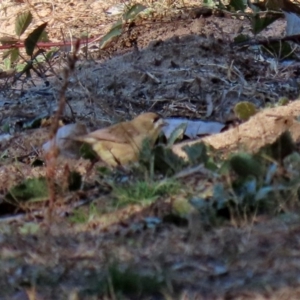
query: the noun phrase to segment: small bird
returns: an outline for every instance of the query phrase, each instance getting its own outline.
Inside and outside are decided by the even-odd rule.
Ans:
[[[115,167],[119,165],[125,165],[131,162],[136,162],[139,158],[139,154],[143,144],[146,139],[150,142],[150,146],[153,146],[158,137],[162,127],[165,125],[164,119],[155,113],[149,112],[140,115],[128,122],[123,122],[101,129],[95,131],[80,137],[74,139],[89,144],[90,144],[101,160],[110,166]]]

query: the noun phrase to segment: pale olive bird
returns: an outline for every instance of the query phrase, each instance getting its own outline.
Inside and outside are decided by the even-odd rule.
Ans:
[[[156,113],[149,112],[147,113],[143,113],[132,120],[127,122],[123,122],[101,129],[95,131],[81,137],[76,138],[76,140],[90,144],[101,160],[107,164],[114,167],[118,165],[125,165],[131,162],[135,162],[138,160],[140,151],[145,140],[147,139],[152,147],[153,146],[161,130],[165,123],[163,119]]]

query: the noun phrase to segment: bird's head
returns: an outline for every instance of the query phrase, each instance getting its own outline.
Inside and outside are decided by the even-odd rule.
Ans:
[[[156,139],[161,129],[166,123],[162,117],[156,113],[149,112],[140,115],[133,119],[132,121],[139,132],[144,133],[148,133],[151,135],[153,134]]]

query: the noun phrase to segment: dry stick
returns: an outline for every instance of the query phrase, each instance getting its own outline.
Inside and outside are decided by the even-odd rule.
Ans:
[[[68,57],[68,67],[64,69],[63,80],[63,84],[60,90],[59,99],[59,105],[50,130],[50,134],[49,138],[51,142],[52,140],[51,150],[47,153],[46,158],[47,167],[46,168],[46,176],[48,185],[49,195],[48,219],[49,225],[51,222],[52,214],[56,198],[55,187],[55,182],[56,162],[57,154],[55,144],[55,137],[57,132],[59,128],[59,121],[64,112],[65,104],[66,103],[65,96],[69,83],[69,77],[74,70],[77,59],[77,54],[79,50],[80,44],[80,40],[77,40],[75,46],[74,51],[72,55]]]

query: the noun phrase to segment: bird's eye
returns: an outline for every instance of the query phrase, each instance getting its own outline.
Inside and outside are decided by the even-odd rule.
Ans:
[[[155,123],[162,118],[159,116],[157,116],[153,118],[153,123]]]

